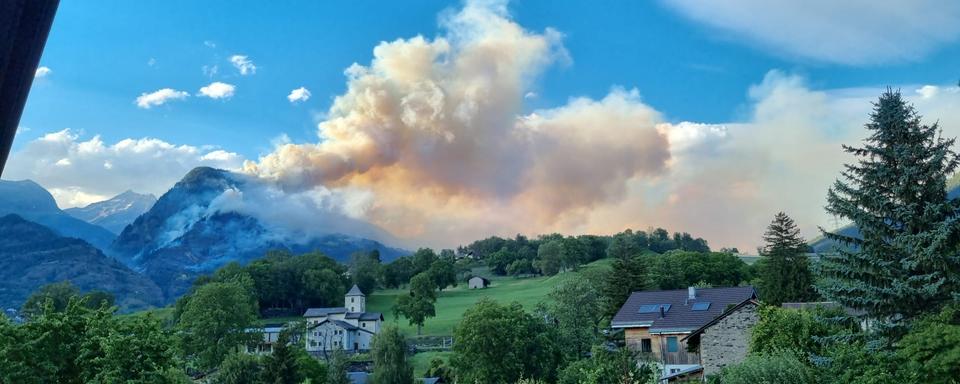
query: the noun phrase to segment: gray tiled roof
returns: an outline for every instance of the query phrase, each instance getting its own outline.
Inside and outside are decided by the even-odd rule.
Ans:
[[[365,296],[358,286],[359,285],[354,284],[352,288],[350,289],[346,295],[347,296]]]
[[[361,320],[368,321],[382,320],[383,318],[381,313],[377,312],[353,312],[345,314],[345,319],[357,319]]]
[[[303,316],[306,317],[320,317],[327,316],[331,314],[347,313],[346,307],[330,307],[328,308],[308,308]]]
[[[368,333],[373,334],[373,332],[369,330],[356,326],[348,322],[340,320],[335,320],[327,319],[315,324],[308,326],[308,329],[313,329],[318,327],[329,322],[335,325],[348,331],[360,331]]]
[[[750,286],[743,287],[713,288],[697,288],[695,300],[688,300],[688,289],[633,292],[612,320],[611,325],[616,328],[649,327],[651,332],[689,332],[699,328],[724,312],[728,305],[737,305],[748,299],[757,297],[754,288]],[[670,304],[670,308],[661,319],[659,310],[652,313],[640,313],[639,308],[644,305],[656,305],[658,304]],[[690,308],[697,302],[710,302],[708,309],[703,311],[694,311]]]

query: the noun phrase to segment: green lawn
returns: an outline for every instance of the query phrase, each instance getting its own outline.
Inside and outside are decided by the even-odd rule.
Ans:
[[[470,290],[463,284],[440,292],[435,306],[437,316],[426,320],[423,330],[423,336],[445,336],[452,335],[454,326],[459,322],[464,312],[482,298],[487,297],[506,303],[516,301],[523,305],[526,309],[531,310],[540,302],[545,300],[546,295],[559,283],[568,279],[578,277],[585,271],[598,268],[608,268],[612,260],[604,259],[590,264],[575,272],[566,272],[550,277],[517,278],[490,276],[491,286],[485,289]],[[367,297],[367,310],[384,313],[385,324],[397,324],[407,335],[416,335],[416,327],[409,325],[406,319],[396,319],[391,308],[400,294],[407,294],[408,290],[381,290]]]

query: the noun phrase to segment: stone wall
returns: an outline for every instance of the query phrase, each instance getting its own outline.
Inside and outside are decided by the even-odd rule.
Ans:
[[[750,338],[750,331],[759,319],[757,304],[749,303],[704,330],[701,336],[700,352],[705,376],[718,373],[723,367],[740,362],[746,357],[748,351]]]

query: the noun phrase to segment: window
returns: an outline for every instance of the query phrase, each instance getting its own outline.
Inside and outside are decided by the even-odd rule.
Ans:
[[[354,301],[354,299],[352,296],[351,298],[351,303],[355,302]]]
[[[691,309],[694,311],[704,311],[708,310],[711,304],[710,302],[697,302],[699,303],[694,303]]]
[[[674,336],[675,337],[668,337],[666,338],[667,342],[667,352],[677,352],[679,351],[678,338]]]
[[[659,312],[662,306],[664,312],[668,312],[672,304],[648,304],[646,305],[641,305],[638,311],[640,313],[655,313]]]
[[[652,353],[652,346],[651,339],[647,338],[643,338],[645,339],[641,339],[641,352],[644,353]]]

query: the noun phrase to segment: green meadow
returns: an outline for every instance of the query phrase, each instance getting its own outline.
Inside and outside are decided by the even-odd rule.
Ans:
[[[423,336],[450,336],[466,310],[483,298],[490,298],[503,303],[518,302],[527,310],[532,310],[538,303],[542,302],[555,286],[568,279],[577,278],[588,271],[603,268],[609,268],[611,259],[602,259],[582,267],[577,271],[568,271],[549,277],[538,277],[520,278],[493,276],[484,270],[474,271],[479,275],[483,276],[491,280],[491,285],[484,289],[468,289],[465,283],[461,283],[456,287],[451,287],[439,292],[435,308],[436,317],[427,319],[422,330]],[[409,293],[404,289],[394,289],[392,290],[381,290],[367,296],[367,311],[384,313],[385,325],[396,325],[409,336],[415,336],[417,332],[416,326],[411,326],[405,318],[397,318],[394,314],[392,308],[398,296]]]

